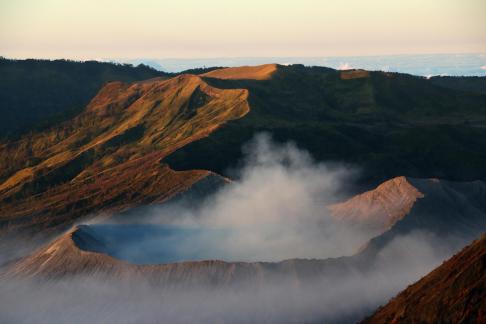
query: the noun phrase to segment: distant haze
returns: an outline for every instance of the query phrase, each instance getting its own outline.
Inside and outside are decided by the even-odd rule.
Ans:
[[[0,55],[19,58],[66,58],[77,59],[154,57],[158,58],[233,57],[296,57],[450,53],[486,53],[486,4],[485,0],[411,0],[407,1],[373,0],[331,0],[327,1],[309,0],[268,1],[246,0],[209,0],[205,1],[191,0],[166,1],[144,0],[137,1],[119,0],[88,0],[84,1],[48,0],[0,0]]]
[[[486,76],[486,54],[423,54],[421,55],[395,55],[373,56],[351,56],[317,57],[260,57],[246,58],[242,57],[234,58],[211,58],[189,59],[165,59],[149,58],[106,60],[126,63],[137,64],[143,63],[159,70],[170,72],[177,72],[189,69],[201,67],[223,66],[227,67],[249,65],[256,65],[269,63],[288,64],[303,64],[309,66],[323,66],[338,69],[363,69],[405,73],[423,76]]]

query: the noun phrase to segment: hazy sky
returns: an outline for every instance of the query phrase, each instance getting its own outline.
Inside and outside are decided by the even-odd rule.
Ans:
[[[486,0],[258,0],[136,0],[0,0],[0,55],[9,57],[70,58],[80,59],[99,58],[169,58],[271,56],[315,56],[441,53],[486,53]]]

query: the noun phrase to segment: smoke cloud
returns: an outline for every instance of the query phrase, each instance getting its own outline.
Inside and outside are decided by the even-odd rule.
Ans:
[[[373,234],[360,229],[353,228],[331,216],[326,206],[342,198],[345,194],[345,186],[356,172],[346,168],[316,163],[308,153],[299,149],[293,143],[279,144],[272,141],[269,135],[261,134],[244,147],[245,159],[236,175],[237,180],[224,186],[214,194],[197,203],[191,200],[143,210],[127,217],[129,223],[136,219],[145,224],[165,225],[166,235],[147,235],[141,239],[142,228],[131,236],[136,240],[136,246],[127,243],[126,231],[120,231],[119,249],[115,252],[118,257],[133,261],[144,251],[153,251],[164,246],[164,256],[171,254],[171,261],[202,259],[221,259],[227,261],[278,261],[291,258],[326,258],[353,255]],[[103,237],[103,227],[98,227],[98,234]],[[159,259],[148,263],[160,263]]]
[[[277,261],[293,258],[327,258],[353,255],[373,234],[336,220],[327,212],[326,205],[344,197],[346,185],[356,175],[354,170],[314,162],[309,154],[292,144],[276,144],[264,133],[244,147],[246,157],[235,181],[220,188],[216,193],[197,202],[184,200],[158,207],[140,210],[140,214],[130,215],[130,220],[138,219],[144,226],[135,227],[135,232],[118,231],[119,224],[106,225],[94,224],[90,225],[100,238],[105,238],[114,247],[109,252],[120,258],[139,263],[151,263],[200,259],[222,259],[228,261]],[[47,282],[0,278],[0,322],[5,323],[259,323],[306,323],[321,322],[352,323],[364,317],[395,294],[430,271],[454,251],[445,244],[447,237],[438,238],[426,232],[413,232],[395,238],[365,267],[319,276],[297,284],[291,276],[265,282],[257,287],[243,284],[225,288],[192,287],[188,289],[166,289],[143,282],[124,282],[83,276]]]

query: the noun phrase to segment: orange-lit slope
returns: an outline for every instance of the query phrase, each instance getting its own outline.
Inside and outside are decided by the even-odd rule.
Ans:
[[[205,137],[226,122],[244,116],[249,110],[247,90],[239,89],[224,90],[210,86],[199,77],[192,75],[183,75],[167,80],[151,80],[129,84],[114,82],[106,85],[79,116],[52,129],[28,135],[17,141],[0,144],[0,155],[12,157],[0,160],[0,224],[3,230],[35,226],[50,227],[60,225],[91,212],[117,210],[134,205],[162,201],[188,188],[211,173],[207,171],[174,172],[166,165],[161,164],[162,159],[184,145]]]
[[[201,75],[201,76],[222,79],[242,79],[263,80],[270,79],[272,75],[276,72],[277,68],[278,68],[276,64],[265,64],[267,65],[234,67],[215,70],[209,72]]]
[[[486,235],[483,234],[481,238],[471,244],[416,283],[408,287],[370,317],[362,322],[365,323],[486,323]]]

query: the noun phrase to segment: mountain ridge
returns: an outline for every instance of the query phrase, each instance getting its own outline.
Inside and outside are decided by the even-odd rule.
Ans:
[[[145,181],[155,181],[157,176],[166,177],[165,182],[176,186],[172,189],[166,185],[161,186],[167,191],[162,197],[178,194],[177,183],[177,175],[188,175],[190,183],[195,183],[204,176],[214,174],[209,171],[197,170],[182,172],[171,171],[167,165],[161,162],[165,156],[190,142],[207,136],[225,122],[245,115],[249,110],[246,90],[222,90],[209,86],[197,76],[183,75],[167,80],[155,80],[127,85],[118,82],[107,84],[91,102],[83,113],[72,121],[51,129],[47,135],[43,133],[27,136],[15,143],[0,144],[0,151],[3,156],[16,156],[15,160],[5,159],[1,161],[0,182],[0,217],[4,227],[15,224],[16,219],[31,217],[31,210],[48,215],[56,196],[69,194],[75,199],[72,203],[80,205],[87,200],[80,193],[93,191],[112,196],[109,192],[131,191],[130,187],[139,187]],[[97,198],[89,208],[103,208],[103,199]],[[66,206],[61,206],[64,200],[57,200],[60,204],[56,213],[67,213]],[[123,186],[111,187],[121,181],[127,181]],[[127,200],[113,203],[124,205],[131,200]],[[85,207],[80,208],[86,213],[93,212]],[[151,184],[154,193],[159,191]],[[127,178],[129,173],[134,178]]]
[[[251,66],[232,67],[213,70],[200,75],[202,77],[221,79],[242,80],[246,79],[255,80],[267,80],[271,78],[278,68],[278,64],[263,64],[265,65]]]
[[[158,77],[166,78],[172,75],[159,71],[144,65],[133,66],[129,64],[118,64],[106,62],[89,61],[81,62],[69,60],[47,60],[33,59],[19,60],[0,58],[0,105],[0,138],[9,137],[15,139],[33,130],[42,131],[57,123],[68,120],[78,115],[106,82],[117,81],[130,82]]]

